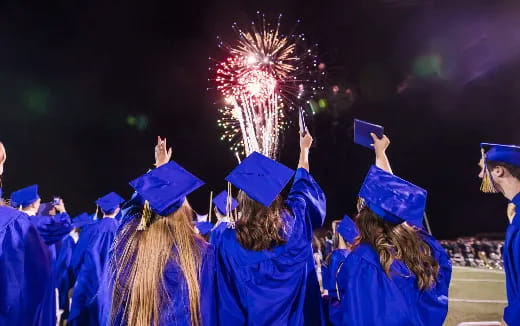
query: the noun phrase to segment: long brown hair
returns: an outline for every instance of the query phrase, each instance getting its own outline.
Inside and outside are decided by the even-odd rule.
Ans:
[[[198,243],[197,236],[191,224],[193,212],[186,200],[183,205],[175,212],[165,217],[153,215],[151,224],[144,230],[138,230],[141,212],[123,228],[114,243],[111,267],[112,277],[114,281],[112,302],[111,319],[112,325],[120,316],[129,325],[145,326],[152,325],[158,326],[161,308],[169,299],[167,295],[163,277],[164,270],[168,261],[172,259],[179,264],[187,283],[189,295],[191,321],[192,325],[201,325],[199,276],[202,263],[202,253]],[[119,316],[121,310],[123,314]]]
[[[273,203],[268,207],[262,205],[245,194],[244,192],[240,191],[237,197],[241,214],[241,216],[236,223],[236,233],[237,239],[241,246],[246,249],[256,251],[261,251],[267,249],[271,249],[286,242],[283,236],[283,228],[282,213],[285,209],[281,197],[277,196]]]
[[[391,223],[379,217],[372,211],[368,207],[364,207],[357,216],[356,223],[360,236],[355,240],[354,249],[361,243],[366,243],[372,246],[379,255],[380,262],[388,277],[391,278],[391,265],[395,259],[401,260],[416,275],[419,289],[423,290],[430,288],[436,283],[439,271],[439,264],[432,255],[431,249],[418,235],[416,229],[406,223],[396,224]]]

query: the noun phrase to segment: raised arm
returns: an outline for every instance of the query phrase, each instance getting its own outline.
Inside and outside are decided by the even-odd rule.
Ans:
[[[385,134],[381,139],[371,132],[371,136],[374,142],[374,149],[376,158],[375,165],[381,169],[389,173],[393,174],[386,152],[387,149],[391,142]]]
[[[309,173],[309,152],[312,141],[312,137],[308,132],[304,135],[300,135],[300,156],[298,166],[292,187],[288,197],[288,204],[296,215],[300,215],[305,219],[305,223],[308,227],[308,238],[312,239],[312,230],[321,226],[325,217],[326,207],[326,201],[324,193],[318,184]]]
[[[298,168],[302,168],[308,171],[309,173],[309,153],[311,145],[312,145],[313,139],[309,132],[306,132],[304,135],[300,135],[300,155],[299,159]]]

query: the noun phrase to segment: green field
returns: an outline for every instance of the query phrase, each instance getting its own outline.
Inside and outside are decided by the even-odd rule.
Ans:
[[[450,299],[448,316],[444,325],[447,326],[456,326],[459,322],[478,321],[501,321],[504,308],[506,304],[505,283],[505,277],[503,272],[499,271],[461,267],[454,267],[450,289],[449,299]]]

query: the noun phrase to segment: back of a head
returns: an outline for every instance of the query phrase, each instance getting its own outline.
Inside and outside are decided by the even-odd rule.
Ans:
[[[114,244],[114,257],[110,267],[114,283],[111,318],[112,323],[122,315],[127,324],[134,325],[158,325],[162,306],[169,300],[163,280],[163,274],[168,261],[172,260],[179,265],[184,275],[188,287],[191,317],[191,325],[200,325],[200,289],[198,275],[202,262],[201,241],[197,241],[197,236],[191,224],[193,212],[187,201],[178,209],[164,218],[150,211],[150,222],[144,229],[140,228],[143,211],[134,212],[135,218],[124,227],[118,235]]]
[[[367,243],[378,253],[380,262],[388,277],[391,277],[391,265],[395,259],[401,260],[416,275],[419,289],[423,290],[432,287],[436,282],[439,270],[439,264],[432,255],[430,246],[424,242],[417,233],[416,229],[405,222],[398,224],[391,223],[381,218],[368,207],[364,207],[360,212],[356,220],[356,224],[359,232],[359,237],[354,245],[356,247],[361,243]]]
[[[252,199],[244,192],[240,191],[237,198],[241,215],[240,219],[236,223],[236,231],[237,239],[241,246],[246,249],[256,251],[261,251],[267,249],[271,249],[277,246],[284,244],[286,241],[283,234],[283,225],[282,216],[284,209],[282,198],[278,195],[269,207],[266,207]]]

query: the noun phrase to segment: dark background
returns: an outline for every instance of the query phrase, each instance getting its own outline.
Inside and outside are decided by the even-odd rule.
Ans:
[[[71,1],[39,2],[4,1],[0,7],[0,136],[9,153],[3,185],[7,192],[38,182],[43,199],[49,201],[54,194],[63,196],[70,212],[95,211],[94,200],[112,190],[129,197],[131,190],[127,183],[152,166],[154,144],[157,135],[166,136],[174,149],[174,159],[206,182],[206,186],[189,196],[193,206],[201,213],[206,213],[209,190],[220,191],[226,186],[223,178],[236,164],[235,157],[219,139],[221,132],[216,123],[218,94],[211,87],[208,57],[222,58],[224,54],[217,46],[216,36],[233,41],[231,25],[235,20],[246,27],[258,9],[273,19],[283,12],[283,26],[291,26],[298,19],[303,19],[297,30],[319,44],[320,57],[327,67],[325,106],[308,122],[316,139],[310,168],[328,196],[328,221],[355,211],[356,194],[373,159],[371,151],[352,144],[352,119],[356,117],[384,125],[392,142],[389,155],[395,173],[429,190],[428,212],[434,234],[441,238],[485,232],[504,232],[506,225],[506,200],[499,195],[484,195],[479,192],[478,166],[480,141],[520,144],[520,77],[520,11],[513,1],[432,1],[395,0],[265,1],[143,1],[139,4],[120,1]],[[289,129],[285,138],[281,161],[292,167],[297,163],[298,151],[295,130]],[[331,92],[334,85],[339,85],[338,95]]]

